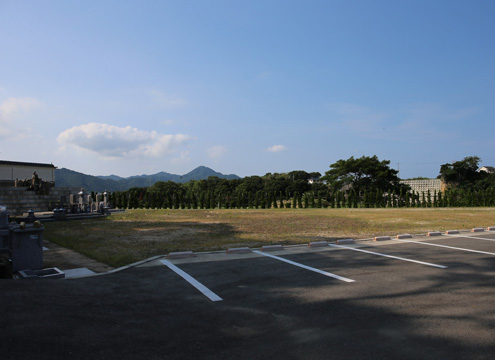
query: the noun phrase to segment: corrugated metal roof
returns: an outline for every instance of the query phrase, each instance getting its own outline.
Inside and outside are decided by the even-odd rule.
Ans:
[[[0,160],[0,165],[15,166],[19,166],[36,167],[40,167],[55,168],[57,167],[52,164],[36,163],[22,162],[12,161]]]

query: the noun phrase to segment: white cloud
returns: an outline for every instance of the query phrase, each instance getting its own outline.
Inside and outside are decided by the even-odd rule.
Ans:
[[[28,127],[29,123],[20,123],[16,121],[21,119],[31,111],[42,104],[39,100],[29,97],[25,97],[23,98],[9,98],[0,103],[0,138],[10,137],[16,135],[20,129],[25,131]]]
[[[157,90],[152,90],[148,92],[153,102],[163,107],[168,108],[181,107],[185,105],[186,105],[186,101],[183,99],[179,97]]]
[[[0,119],[10,119],[16,115],[24,114],[32,109],[41,105],[40,101],[36,99],[28,97],[23,98],[9,98],[4,101],[0,104]]]
[[[183,134],[170,135],[160,134],[155,131],[144,131],[130,126],[122,127],[99,123],[89,123],[87,124],[79,125],[66,130],[59,134],[57,141],[63,146],[73,146],[82,150],[98,154],[104,157],[123,157],[127,156],[142,157],[158,157],[175,153],[190,137]]]
[[[227,148],[223,146],[213,146],[207,150],[208,156],[211,158],[219,158],[226,154],[227,150]]]
[[[269,152],[279,152],[286,151],[289,149],[286,146],[282,145],[275,145],[265,150]]]

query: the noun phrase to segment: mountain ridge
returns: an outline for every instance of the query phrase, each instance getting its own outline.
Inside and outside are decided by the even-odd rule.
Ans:
[[[148,187],[159,181],[172,181],[178,183],[186,183],[192,180],[201,180],[206,179],[210,176],[215,176],[226,179],[240,179],[240,177],[234,174],[230,174],[226,175],[205,166],[198,166],[198,167],[183,175],[172,174],[162,171],[158,173],[149,175],[145,174],[126,177],[122,177],[115,175],[104,176],[100,175],[96,176],[85,174],[64,168],[55,170],[55,182],[57,187],[79,187],[84,188],[89,191],[95,191],[100,192],[105,191],[124,191],[133,187]]]

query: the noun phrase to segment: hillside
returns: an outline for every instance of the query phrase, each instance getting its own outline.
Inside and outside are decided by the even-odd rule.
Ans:
[[[125,178],[114,175],[106,176],[94,176],[81,173],[65,168],[55,170],[56,187],[82,187],[89,191],[94,191],[98,192],[107,191],[123,191],[133,187],[148,187],[159,181],[171,181],[179,183],[185,183],[194,180],[199,180],[206,179],[210,176],[216,176],[220,178],[231,179],[240,179],[240,177],[232,174],[228,175],[222,174],[204,166],[200,166],[188,173],[183,175],[179,175],[162,172],[150,175],[144,175],[133,176]]]
[[[101,192],[106,190],[109,191],[116,191],[125,190],[125,184],[115,180],[109,179],[101,179],[95,176],[88,175],[71,170],[63,168],[55,170],[55,183],[56,187],[78,187],[83,188],[90,191],[94,191]]]

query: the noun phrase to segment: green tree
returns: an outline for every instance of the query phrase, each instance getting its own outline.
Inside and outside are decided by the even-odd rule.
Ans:
[[[392,197],[391,194],[387,194],[387,203],[386,207],[389,208],[391,208],[393,205],[392,201]]]
[[[390,192],[394,190],[398,193],[401,188],[408,189],[407,185],[401,184],[398,175],[398,171],[389,167],[390,161],[386,160],[380,161],[376,155],[372,157],[363,156],[356,159],[352,157],[346,160],[339,160],[330,166],[330,168],[321,179],[326,180],[331,187],[335,190],[351,188],[355,190],[358,196],[362,197],[366,191],[371,191],[375,192],[377,188],[385,192]]]
[[[374,196],[375,200],[374,203],[376,208],[380,208],[383,207],[383,193],[380,189],[376,189]]]
[[[302,197],[300,193],[297,193],[297,204],[299,209],[302,209],[303,207],[302,201]]]
[[[439,178],[443,180],[448,185],[451,187],[472,188],[477,182],[486,178],[489,174],[482,172],[478,172],[478,168],[481,160],[478,156],[471,156],[463,159],[464,160],[453,162],[452,164],[448,163],[441,165]]]
[[[410,207],[410,193],[408,190],[405,194],[405,207]]]
[[[370,198],[370,193],[369,191],[365,191],[363,195],[363,204],[365,208],[369,208],[370,206],[370,201],[369,196]]]
[[[396,190],[392,191],[391,198],[391,203],[393,208],[399,207],[398,206],[398,201],[397,196],[395,191]]]
[[[426,207],[427,205],[426,196],[424,191],[422,192],[421,205],[422,207]]]

